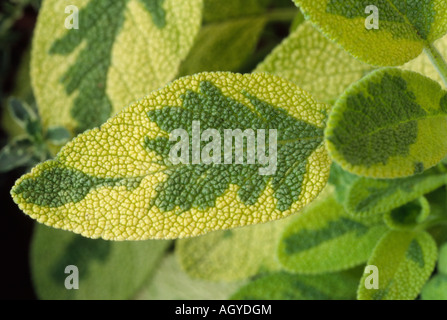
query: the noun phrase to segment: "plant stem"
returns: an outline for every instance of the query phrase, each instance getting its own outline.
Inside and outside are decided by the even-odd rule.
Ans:
[[[445,84],[447,87],[447,63],[444,59],[440,52],[438,50],[434,45],[435,44],[429,44],[424,50],[430,60],[437,70]]]

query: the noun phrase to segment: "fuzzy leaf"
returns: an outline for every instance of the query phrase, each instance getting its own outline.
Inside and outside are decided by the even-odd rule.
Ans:
[[[71,135],[69,131],[63,127],[51,127],[47,129],[46,136],[45,138],[49,140],[52,143],[56,145],[62,145],[69,141],[71,137]]]
[[[300,214],[296,215],[284,231],[279,242],[278,253],[279,260],[283,267],[290,271],[305,274],[314,274],[337,271],[347,269],[365,262],[370,255],[376,243],[387,230],[386,226],[379,219],[359,220],[346,215],[343,207],[336,201],[332,192],[324,193],[315,201],[303,210]]]
[[[310,22],[305,22],[293,32],[256,68],[255,72],[266,72],[283,77],[309,91],[320,101],[330,102],[334,101],[347,89],[350,84],[358,80],[372,69],[372,67],[356,60],[341,48],[326,38],[313,27]]]
[[[40,299],[50,299],[128,299],[133,297],[138,291],[141,285],[154,271],[171,241],[156,240],[141,242],[111,242],[100,240],[91,240],[72,233],[64,232],[41,225],[36,225],[32,242],[31,255],[31,268],[34,286]],[[79,290],[67,290],[65,286],[65,279],[70,275],[65,273],[65,268],[70,265],[77,266],[79,273]]]
[[[205,73],[181,79],[135,103],[110,120],[99,129],[90,130],[66,145],[54,160],[42,164],[16,182],[12,195],[23,211],[40,222],[59,228],[70,230],[88,237],[121,240],[127,239],[178,238],[200,235],[212,231],[271,221],[285,217],[297,211],[314,199],[327,183],[330,162],[324,147],[323,134],[328,106],[317,102],[308,94],[289,82],[280,78],[261,74],[245,75],[226,73]],[[262,140],[262,129],[265,134],[265,150],[272,149],[265,163],[253,158],[255,164],[247,164],[247,150],[238,147],[237,159],[242,163],[237,165],[232,150],[226,152],[231,158],[232,165],[224,164],[224,129],[254,130]],[[216,140],[222,143],[212,151],[214,159],[208,165],[197,157],[210,144],[199,140],[198,133],[211,128],[216,130]],[[170,154],[182,143],[168,139],[175,129],[183,129],[186,164],[180,161],[175,166]],[[197,141],[193,153],[187,150],[192,144],[193,127]],[[262,148],[250,147],[263,157]],[[276,130],[276,143],[270,135],[271,130]]]
[[[359,278],[345,272],[341,273],[316,275],[296,275],[284,272],[276,272],[278,273],[267,274],[256,279],[239,289],[231,298],[237,300],[354,300]]]
[[[354,181],[350,186],[344,203],[348,213],[357,216],[361,216],[378,214],[390,211],[417,199],[421,196],[425,194],[433,191],[447,183],[447,174],[430,174],[428,173],[399,179],[386,179],[380,180],[369,178],[365,178],[361,177]]]
[[[30,141],[28,137],[20,136],[14,139],[0,150],[0,173],[9,171],[14,169],[20,167],[30,164],[32,162],[33,154],[33,149],[34,147],[32,141]]]
[[[110,2],[109,0],[76,0],[69,3],[79,8],[79,29],[66,29],[64,26],[67,19],[71,22],[69,14],[64,13],[67,3],[57,0],[45,0],[41,8],[33,42],[31,73],[33,88],[45,128],[52,126],[61,126],[77,132],[101,125],[111,116],[129,103],[164,85],[175,78],[181,61],[185,58],[192,46],[201,24],[202,0],[123,0]]]
[[[447,32],[447,5],[444,0],[412,1],[390,0],[370,0],[366,1],[352,0],[294,0],[306,16],[320,28],[323,33],[340,44],[354,56],[370,64],[382,66],[392,66],[401,65],[417,57],[422,51],[424,47],[441,37]],[[366,26],[372,13],[370,6],[375,6],[378,10],[378,29],[368,29]]]
[[[194,279],[182,270],[175,256],[173,255],[167,255],[164,259],[148,284],[137,294],[136,299],[141,300],[225,300],[241,286],[242,282],[214,282],[198,279]]]
[[[283,220],[239,229],[215,232],[197,238],[180,240],[176,244],[176,253],[182,267],[191,277],[196,278],[214,281],[233,281],[245,279],[255,275],[264,270],[278,270],[280,267],[274,258],[278,241],[282,230],[289,223],[290,219]]]
[[[430,213],[430,205],[425,197],[421,197],[413,202],[410,202],[400,207],[388,212],[384,215],[384,220],[387,225],[390,229],[403,231],[408,230],[412,230],[419,224],[426,220]]]
[[[10,98],[8,101],[8,108],[10,113],[12,117],[16,122],[18,124],[23,128],[25,129],[28,123],[36,119],[38,117],[37,116],[29,106],[21,101],[15,98]]]
[[[377,266],[379,273],[379,289],[366,289],[365,285],[367,278],[371,274],[365,273],[360,282],[358,293],[358,299],[363,300],[411,300],[417,297],[426,281],[428,280],[435,266],[437,255],[437,249],[436,244],[432,237],[426,232],[417,233],[394,231],[390,231],[379,242],[367,264]]]
[[[395,178],[409,176],[420,173],[440,162],[447,155],[447,92],[441,89],[438,83],[417,73],[390,68],[384,68],[372,73],[349,88],[337,102],[331,113],[325,135],[329,152],[333,159],[346,170],[359,175],[376,178]]]

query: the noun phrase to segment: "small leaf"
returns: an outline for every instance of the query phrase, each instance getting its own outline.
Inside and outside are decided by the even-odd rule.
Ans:
[[[395,178],[409,176],[420,173],[440,162],[447,155],[447,128],[446,124],[447,108],[447,92],[441,89],[438,83],[419,74],[412,72],[389,68],[384,68],[372,73],[349,88],[337,102],[333,109],[329,119],[326,134],[327,147],[333,159],[346,170],[359,175],[376,178]]]
[[[367,264],[378,267],[379,289],[367,289],[365,284],[370,274],[365,273],[361,279],[358,294],[358,300],[411,300],[416,298],[424,285],[429,278],[435,266],[437,255],[437,249],[436,244],[432,237],[426,232],[418,233],[394,231],[390,231],[379,242]]]
[[[173,255],[167,255],[164,259],[151,279],[136,296],[136,300],[227,300],[244,282],[214,282],[190,278],[181,268],[175,256]]]
[[[421,197],[414,201],[408,203],[400,207],[388,212],[384,215],[384,220],[387,226],[394,230],[398,230],[402,231],[414,229],[416,226],[426,220],[430,213],[430,205],[425,197]]]
[[[239,289],[231,298],[235,300],[354,300],[356,295],[356,290],[358,283],[358,278],[346,272],[342,273],[315,275],[310,276],[296,275],[284,272],[275,273],[264,275],[256,279]]]
[[[242,280],[255,275],[264,270],[278,270],[280,266],[274,258],[279,237],[285,225],[289,224],[290,219],[283,220],[239,229],[215,232],[197,238],[180,240],[176,244],[176,253],[182,267],[190,277],[215,281],[231,281]]]
[[[20,167],[25,166],[30,163],[33,157],[34,153],[33,149],[34,149],[33,143],[25,136],[21,136],[14,139],[8,144],[0,150],[0,172],[6,172],[14,169]]]
[[[204,73],[180,79],[128,107],[101,127],[84,133],[65,146],[54,160],[43,163],[18,181],[12,191],[13,198],[25,212],[42,223],[76,232],[88,237],[121,240],[133,240],[192,237],[214,231],[277,220],[296,212],[314,199],[327,183],[330,164],[324,145],[323,136],[328,106],[317,102],[307,93],[286,80],[263,74]],[[224,131],[230,129],[253,134],[265,143],[265,151],[270,150],[267,157],[261,149],[247,144],[247,152],[242,145],[235,156],[229,147],[225,153]],[[211,144],[200,140],[200,134],[209,129],[215,129],[216,142],[211,163],[205,164],[197,156]],[[170,154],[180,144],[186,146],[183,159],[172,158]],[[168,139],[178,128],[185,138],[180,142]],[[252,165],[246,162],[248,149],[257,151]],[[190,160],[193,132],[196,139],[194,143],[194,161]],[[226,152],[230,159],[232,164],[224,164],[223,158]],[[264,154],[266,161],[258,161]]]
[[[32,46],[31,77],[35,96],[45,128],[56,126],[62,126],[76,133],[98,126],[129,103],[164,85],[175,78],[181,62],[187,55],[201,26],[202,0],[124,0],[111,2],[107,0],[74,0],[69,3],[79,9],[79,29],[64,29],[65,21],[71,17],[65,13],[66,2],[56,0],[45,0],[40,10]]]
[[[39,298],[47,300],[58,299],[129,299],[136,294],[144,281],[152,274],[171,241],[156,240],[141,242],[109,242],[101,240],[92,240],[70,233],[57,230],[41,225],[36,225],[32,241],[31,256],[31,268],[34,285]],[[70,275],[65,273],[65,268],[70,265],[78,267],[79,281],[79,290],[67,290],[65,286],[65,279]]]
[[[441,274],[443,275],[436,275],[426,283],[426,284],[422,290],[421,295],[422,300],[447,300],[447,275]]]
[[[62,127],[49,127],[46,133],[46,139],[50,142],[56,145],[62,145],[69,141],[71,137],[70,133],[66,128]]]
[[[321,29],[323,33],[340,44],[348,51],[356,57],[370,64],[384,66],[392,66],[401,65],[417,57],[422,51],[424,47],[441,37],[447,32],[447,6],[444,0],[414,1],[391,0],[387,1],[379,0],[362,1],[354,0],[294,0],[306,16]],[[367,28],[366,24],[372,16],[373,12],[371,6],[378,10],[376,19],[378,29]]]
[[[391,179],[380,179],[382,180],[361,177],[354,181],[350,186],[344,204],[347,212],[355,216],[362,216],[379,214],[390,211],[417,199],[423,195],[433,191],[447,183],[447,175],[428,172],[427,173],[413,176],[407,178]]]
[[[36,119],[37,117],[34,113],[32,109],[25,103],[19,100],[14,98],[10,98],[8,101],[8,106],[10,113],[13,118],[21,127],[25,129],[28,123]]]
[[[279,260],[283,267],[290,271],[305,274],[313,274],[337,271],[347,269],[365,262],[370,255],[376,243],[387,230],[386,226],[379,219],[359,220],[346,215],[344,209],[335,199],[333,193],[329,192],[322,195],[295,217],[285,229],[281,237],[278,249]]]
[[[350,84],[358,80],[372,69],[372,67],[358,61],[337,45],[326,38],[314,28],[310,22],[305,22],[294,31],[277,47],[273,51],[255,70],[255,72],[266,72],[283,77],[312,93],[319,101],[332,102],[338,98]]]

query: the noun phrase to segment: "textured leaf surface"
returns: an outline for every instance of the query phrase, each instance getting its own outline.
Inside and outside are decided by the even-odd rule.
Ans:
[[[296,275],[284,272],[278,272],[265,275],[258,278],[239,289],[231,298],[238,300],[354,300],[356,290],[359,278],[347,273],[341,273],[317,275],[310,276]]]
[[[205,73],[181,79],[130,106],[101,127],[84,133],[65,146],[54,160],[41,164],[19,180],[12,191],[13,197],[23,211],[40,222],[79,233],[87,237],[121,240],[128,239],[173,238],[199,235],[212,231],[271,221],[288,216],[300,209],[315,198],[327,182],[330,161],[324,147],[323,134],[328,106],[317,102],[308,94],[289,82],[277,77],[259,74],[243,75],[224,73]],[[259,169],[268,170],[256,160],[255,164],[235,164],[225,165],[221,154],[221,166],[213,162],[209,164],[172,164],[169,150],[177,145],[177,141],[170,141],[169,137],[174,129],[185,129],[191,141],[193,121],[200,121],[201,131],[213,128],[224,138],[224,129],[266,130],[265,140],[270,141],[270,130],[277,130],[277,160],[272,159],[270,175],[261,175]],[[198,141],[201,150],[206,144]],[[271,147],[266,142],[265,151]],[[217,157],[221,150],[216,148]]]
[[[447,183],[447,175],[443,174],[423,174],[399,179],[386,179],[380,180],[369,178],[359,178],[350,185],[347,197],[345,201],[345,207],[350,214],[357,215],[369,215],[382,213],[390,211],[414,200],[425,194],[435,190],[443,185]]]
[[[419,74],[412,72],[389,68],[384,68],[372,73],[349,88],[337,102],[330,115],[326,132],[327,147],[332,158],[346,170],[359,175],[377,178],[393,178],[409,176],[422,172],[440,162],[447,153],[447,92],[441,89],[438,83]]]
[[[373,68],[373,67],[358,61],[337,45],[326,38],[309,22],[305,22],[294,31],[256,68],[255,72],[266,72],[283,77],[305,89],[312,93],[319,101],[331,102],[336,100],[344,91],[351,84],[361,78]]]
[[[201,25],[202,0],[187,1],[177,0],[121,0],[111,2],[107,0],[77,0],[69,3],[79,8],[79,29],[68,29],[64,27],[65,21],[69,15],[65,13],[66,2],[55,0],[45,0],[41,8],[33,42],[31,73],[33,87],[45,126],[64,126],[77,133],[102,124],[113,114],[130,102],[140,98],[148,93],[161,87],[176,76],[180,63],[187,56]]]
[[[283,220],[239,229],[215,232],[196,238],[179,240],[176,244],[176,252],[182,268],[192,277],[216,281],[234,281],[248,278],[255,275],[264,270],[278,270],[280,267],[275,258],[277,245],[282,229],[289,223],[290,218]]]
[[[194,279],[182,270],[175,256],[176,255],[168,255],[162,262],[147,285],[137,294],[136,299],[141,300],[227,300],[244,282],[214,282],[198,279]]]
[[[357,58],[374,65],[387,66],[401,65],[418,56],[427,45],[444,35],[447,31],[447,3],[443,0],[412,1],[390,0],[373,0],[369,1],[347,0],[294,0],[304,13],[330,38],[336,41]],[[365,25],[366,20],[371,13],[365,13],[366,8],[371,5],[376,6],[379,10],[379,29],[368,30]]]
[[[420,292],[423,286],[430,276],[435,266],[437,255],[437,249],[436,244],[432,237],[426,232],[418,233],[390,231],[379,242],[367,264],[377,266],[379,273],[379,289],[366,289],[365,285],[365,281],[369,274],[365,273],[361,279],[358,294],[358,299],[363,300],[411,300],[416,298]]]
[[[164,240],[156,240],[141,242],[111,242],[100,240],[91,240],[72,233],[65,232],[41,225],[36,225],[33,238],[31,252],[31,268],[34,286],[40,299],[129,299],[137,293],[141,285],[152,273],[158,265],[165,251],[172,242]],[[64,272],[67,265],[74,265],[78,267],[79,273],[79,290],[67,290],[65,286],[65,280],[69,275]]]
[[[388,212],[384,215],[384,220],[387,225],[390,229],[403,231],[407,230],[411,230],[426,220],[430,213],[430,205],[425,197],[421,197],[414,201],[408,203],[398,208],[392,210]]]
[[[284,231],[279,242],[278,253],[279,260],[283,267],[294,272],[306,274],[313,274],[344,270],[365,262],[369,257],[377,242],[387,229],[380,219],[360,220],[347,216],[343,207],[336,201],[332,192],[327,192],[303,210],[300,214],[296,215]]]

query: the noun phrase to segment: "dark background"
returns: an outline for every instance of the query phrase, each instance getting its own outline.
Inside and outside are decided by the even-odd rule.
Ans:
[[[28,261],[29,257],[29,247],[34,223],[32,219],[25,215],[12,200],[9,192],[16,179],[20,177],[24,170],[19,169],[0,175],[0,208],[1,215],[0,250],[0,299],[36,299],[32,285]],[[37,15],[36,3],[30,3],[33,1],[23,1],[13,5],[10,1],[0,0],[0,100],[2,115],[5,105],[5,100],[11,92],[17,70],[23,54],[30,44]],[[7,143],[7,134],[0,128],[0,148]],[[17,15],[22,16],[16,19]]]

